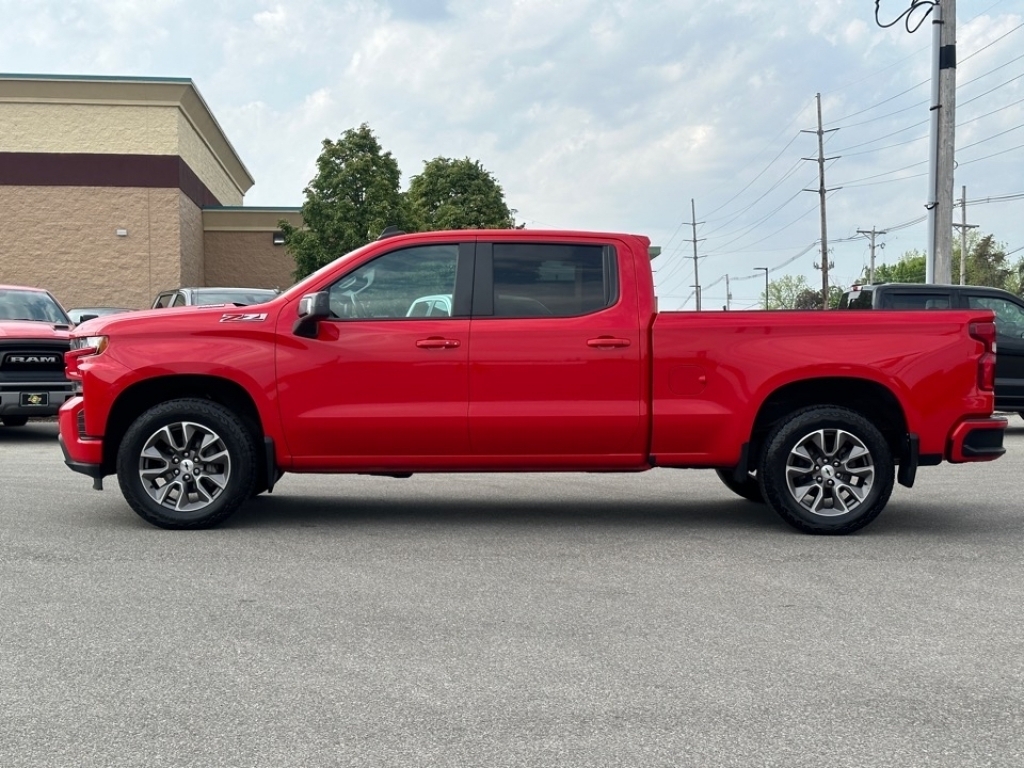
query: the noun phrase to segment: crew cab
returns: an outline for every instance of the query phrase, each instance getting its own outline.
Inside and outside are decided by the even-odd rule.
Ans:
[[[944,309],[991,309],[994,313],[998,351],[995,375],[995,408],[1002,411],[1016,411],[1024,418],[1024,299],[1008,291],[985,286],[907,283],[880,283],[853,287],[844,293],[840,303],[840,309],[884,309],[901,310]]]
[[[59,408],[74,392],[75,384],[65,376],[64,354],[69,348],[69,334],[72,324],[64,309],[49,291],[32,287],[0,285],[0,422],[7,427],[24,426],[30,417],[51,417],[57,414]]]
[[[635,472],[657,467],[714,469],[727,487],[745,498],[765,502],[793,527],[813,534],[845,534],[867,525],[884,509],[896,480],[910,487],[922,465],[993,460],[1001,455],[1006,420],[993,416],[994,324],[991,309],[912,313],[864,312],[854,328],[842,312],[657,312],[648,238],[630,234],[511,230],[415,233],[383,237],[337,259],[270,301],[253,307],[198,307],[139,312],[91,320],[74,330],[66,362],[69,376],[82,383],[82,393],[60,409],[60,438],[69,468],[93,477],[95,488],[115,472],[127,504],[149,523],[168,528],[198,528],[220,523],[254,494],[272,490],[282,473],[358,473],[403,477],[422,472]],[[420,298],[451,296],[445,314],[413,312]]]

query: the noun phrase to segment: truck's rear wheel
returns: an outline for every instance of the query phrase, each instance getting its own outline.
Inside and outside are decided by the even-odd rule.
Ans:
[[[847,534],[862,528],[876,518],[885,506],[893,489],[895,474],[892,452],[884,437],[872,423],[856,412],[841,407],[821,406],[797,411],[777,426],[768,439],[758,474],[766,502],[789,524],[802,531],[815,534]]]
[[[739,496],[747,500],[758,503],[764,503],[764,498],[759,484],[756,477],[749,475],[741,482],[736,481],[733,470],[719,469],[716,472],[719,478],[726,487]]]
[[[126,433],[117,455],[117,474],[122,493],[134,511],[151,524],[170,529],[210,527],[226,519],[251,495],[255,478],[256,452],[253,439],[241,420],[225,407],[209,401],[198,399],[180,399],[154,406],[138,417]]]

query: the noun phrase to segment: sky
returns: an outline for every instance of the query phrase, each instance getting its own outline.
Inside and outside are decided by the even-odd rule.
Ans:
[[[887,29],[878,25],[897,21],[914,0],[383,0],[196,1],[191,0],[0,0],[6,33],[0,39],[0,73],[191,78],[257,183],[244,197],[247,206],[301,206],[322,143],[366,122],[403,171],[403,189],[432,157],[472,158],[493,174],[526,228],[619,231],[645,235],[664,250],[654,263],[661,309],[695,309],[694,238],[703,309],[724,307],[728,274],[732,309],[760,306],[766,266],[771,278],[803,275],[812,287],[821,286],[816,94],[820,94],[824,136],[827,235],[831,283],[846,287],[861,275],[870,258],[869,240],[857,230],[887,230],[876,238],[876,262],[891,263],[910,250],[926,251],[933,26],[921,11]],[[967,222],[1005,247],[1011,261],[1024,257],[1024,0],[957,0],[956,7],[957,72],[955,200],[966,186]]]

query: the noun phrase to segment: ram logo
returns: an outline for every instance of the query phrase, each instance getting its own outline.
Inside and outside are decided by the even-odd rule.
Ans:
[[[30,355],[8,354],[5,359],[6,364],[21,365],[35,365],[56,364],[61,361],[61,356],[51,354],[39,355]]]

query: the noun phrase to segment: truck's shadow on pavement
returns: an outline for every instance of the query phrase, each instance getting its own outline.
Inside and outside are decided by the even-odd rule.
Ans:
[[[605,528],[651,526],[700,530],[791,530],[765,506],[732,499],[670,502],[638,502],[636,506],[624,506],[621,501],[563,501],[501,500],[485,501],[460,499],[443,501],[435,499],[417,501],[351,497],[332,499],[274,495],[253,499],[220,527],[227,528],[317,527],[338,529],[364,525],[406,527],[429,526],[510,526],[532,528],[546,526],[583,526],[589,528]]]

